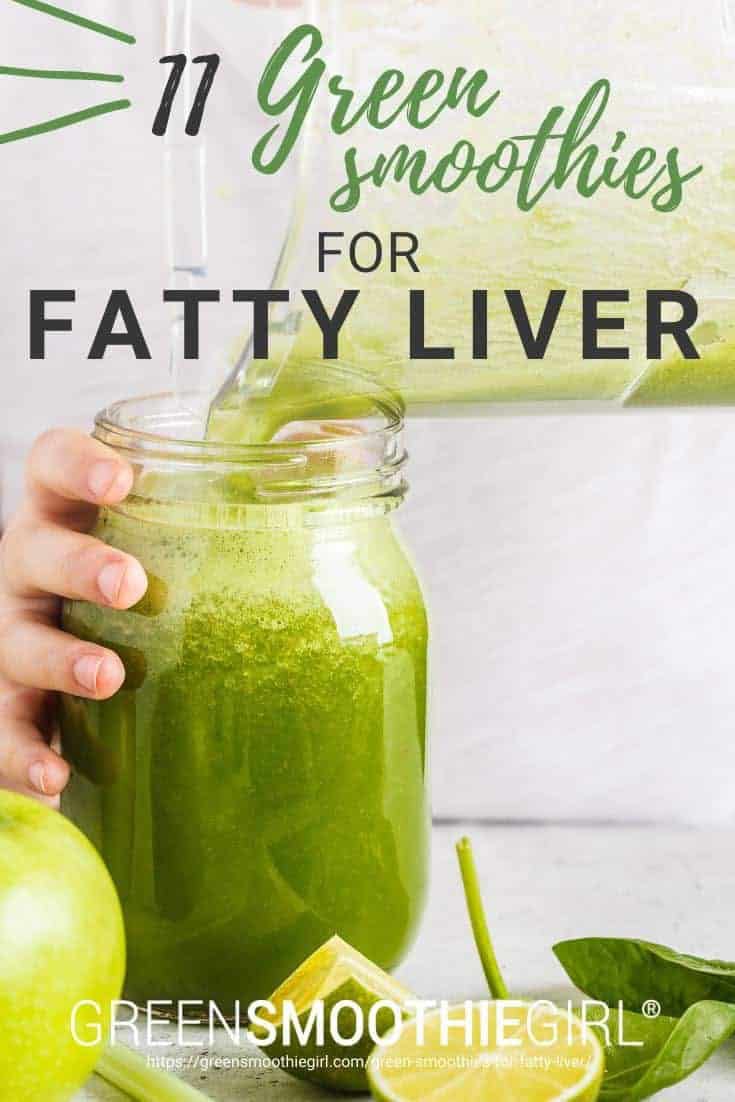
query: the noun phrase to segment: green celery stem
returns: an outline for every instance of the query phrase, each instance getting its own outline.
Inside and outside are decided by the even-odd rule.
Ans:
[[[488,927],[470,840],[465,837],[458,842],[456,847],[473,935],[491,995],[495,999],[505,1000],[509,998],[509,993],[497,961]]]
[[[122,1045],[113,1045],[104,1051],[95,1070],[97,1074],[139,1102],[212,1102],[209,1097],[166,1072],[150,1067],[144,1058]]]

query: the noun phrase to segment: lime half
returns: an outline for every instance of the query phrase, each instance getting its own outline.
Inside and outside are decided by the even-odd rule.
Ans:
[[[366,1091],[368,1087],[366,1072],[367,1059],[375,1044],[375,1039],[393,1029],[405,1014],[406,1004],[414,998],[412,993],[338,936],[334,936],[306,959],[292,975],[281,984],[268,1000],[273,1006],[273,1014],[260,1012],[259,1017],[276,1027],[277,1037],[274,1043],[263,1047],[264,1051],[295,1077],[343,1091]],[[322,1036],[318,1024],[319,1017],[323,1022]]]
[[[436,1010],[405,1022],[399,1035],[386,1044],[376,1047],[368,1062],[368,1079],[373,1095],[382,1102],[482,1102],[492,1098],[506,1102],[593,1102],[598,1097],[604,1069],[604,1051],[593,1030],[572,1015],[546,1002],[520,1003],[512,1001],[467,1004]]]

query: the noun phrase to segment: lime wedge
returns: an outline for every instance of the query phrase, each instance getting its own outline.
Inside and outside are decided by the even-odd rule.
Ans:
[[[373,1096],[383,1102],[427,1102],[441,1098],[441,1102],[483,1102],[492,1098],[509,1102],[593,1102],[598,1097],[604,1069],[604,1051],[593,1030],[572,1015],[548,1003],[487,1002],[432,1011],[423,1017],[422,1028],[417,1018],[406,1021],[397,1037],[375,1049],[368,1060],[368,1079]],[[470,1033],[454,1024],[443,1028],[442,1023],[466,1020],[470,1023]]]
[[[406,1003],[414,998],[412,993],[338,936],[334,936],[311,955],[277,989],[267,1001],[273,1005],[274,1014],[260,1012],[259,1017],[277,1027],[277,1039],[262,1049],[272,1058],[279,1060],[283,1069],[298,1078],[343,1091],[367,1091],[366,1062],[377,1038],[396,1025],[396,1017],[405,1016]],[[312,1013],[321,1002],[325,1031],[322,1039],[313,1023]],[[343,1044],[334,1036],[330,1023],[334,1020],[337,1024],[339,1037],[350,1040],[357,1033],[356,1043]],[[378,1003],[391,1003],[397,1009],[381,1005],[374,1013],[373,1028],[369,1029],[371,1009]],[[284,1028],[287,1014],[291,1020],[288,1035]],[[302,1035],[293,1026],[293,1019],[297,1019]],[[257,1037],[259,1030],[252,1027],[253,1034]]]

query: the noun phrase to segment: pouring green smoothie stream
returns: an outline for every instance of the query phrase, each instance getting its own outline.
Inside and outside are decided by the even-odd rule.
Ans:
[[[213,1000],[225,1016],[268,994],[316,947],[336,932],[384,968],[397,964],[416,931],[425,895],[429,821],[426,782],[427,621],[419,584],[392,523],[405,492],[401,409],[394,396],[347,374],[325,386],[320,374],[304,374],[307,404],[252,416],[257,442],[230,444],[203,438],[208,396],[121,403],[97,418],[96,436],[132,460],[137,474],[133,492],[123,505],[100,515],[95,535],[141,559],[149,575],[149,594],[130,612],[112,612],[76,601],[66,605],[66,629],[115,649],[126,665],[127,681],[115,698],[101,703],[65,697],[62,707],[64,750],[75,769],[62,808],[97,844],[122,897],[129,951],[126,997],[135,1000]],[[297,432],[298,439],[267,443],[285,422],[341,412],[351,423]]]

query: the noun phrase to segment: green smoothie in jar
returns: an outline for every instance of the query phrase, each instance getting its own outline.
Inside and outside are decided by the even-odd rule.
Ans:
[[[426,773],[426,617],[419,584],[393,528],[392,514],[404,495],[400,412],[390,399],[365,396],[346,435],[266,446],[184,441],[197,418],[165,398],[120,404],[98,418],[96,435],[135,461],[137,476],[132,495],[123,505],[101,513],[95,535],[139,558],[150,575],[149,592],[137,608],[123,613],[72,601],[63,613],[66,630],[115,649],[126,665],[126,685],[105,703],[65,697],[62,708],[63,749],[74,769],[62,808],[96,843],[118,886],[128,929],[127,997],[135,1001],[213,1000],[225,1016],[270,992],[318,945],[336,932],[385,968],[397,964],[413,937],[424,902],[428,841]]]

